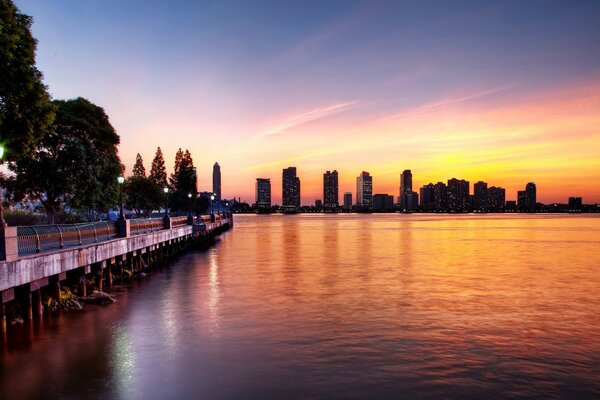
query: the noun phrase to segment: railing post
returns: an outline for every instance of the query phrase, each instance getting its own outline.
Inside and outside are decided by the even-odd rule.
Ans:
[[[62,231],[58,225],[57,224],[56,228],[59,233],[60,241],[60,247],[61,249],[64,248],[64,240],[63,236]]]
[[[172,219],[169,217],[165,216],[163,219],[164,227],[164,229],[172,229]]]
[[[18,245],[17,228],[15,227],[0,226],[0,260],[9,261],[15,261],[18,257]]]
[[[79,245],[83,245],[82,244],[81,232],[78,226],[76,224],[75,227],[77,229],[78,233]]]
[[[117,226],[118,236],[121,237],[130,237],[131,233],[130,220],[128,220],[118,219],[116,222]]]
[[[41,243],[39,234],[37,230],[33,227],[32,228],[36,236],[36,253],[42,252],[41,251]]]

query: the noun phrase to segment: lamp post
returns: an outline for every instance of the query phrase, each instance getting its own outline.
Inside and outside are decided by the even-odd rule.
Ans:
[[[163,190],[165,194],[165,213],[164,217],[167,218],[169,217],[168,212],[168,195],[169,189],[166,185],[163,189]]]
[[[123,202],[123,187],[125,179],[123,176],[119,176],[117,179],[120,189],[120,213],[119,218],[120,220],[124,220],[125,218]]]
[[[3,214],[3,191],[1,187],[0,188],[0,227],[4,227],[7,226],[6,222],[5,222]],[[1,144],[0,147],[0,163],[1,165],[4,153],[4,148]]]
[[[213,213],[213,202],[215,198],[214,194],[211,194],[210,199],[210,211],[212,215]]]
[[[189,205],[189,215],[191,218],[192,214],[192,193],[188,193]]]

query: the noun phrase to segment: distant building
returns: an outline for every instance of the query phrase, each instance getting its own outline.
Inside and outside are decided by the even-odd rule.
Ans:
[[[373,209],[377,211],[392,211],[394,208],[394,199],[392,195],[386,194],[374,194],[373,197]]]
[[[323,204],[322,200],[318,199],[316,200],[315,201],[315,206],[317,209],[321,209],[323,208]]]
[[[408,210],[407,199],[406,195],[412,191],[412,175],[411,170],[404,170],[400,176],[399,200],[398,202],[401,210]]]
[[[531,182],[526,185],[526,190],[525,188],[527,199],[527,211],[530,212],[535,212],[536,210],[537,196],[536,191],[536,187],[535,183]]]
[[[420,204],[421,210],[429,212],[435,210],[435,186],[433,183],[429,183],[429,184],[422,186],[420,190]]]
[[[473,209],[473,211],[480,212],[488,212],[488,191],[487,182],[480,181],[474,184]]]
[[[448,212],[448,189],[447,185],[442,182],[439,182],[434,185],[434,210],[437,212]]]
[[[323,176],[323,205],[326,210],[333,210],[337,209],[339,205],[338,188],[338,172],[335,170],[331,172],[327,170]]]
[[[523,212],[527,212],[527,193],[524,189],[523,191],[518,191],[517,194],[517,207],[518,211]]]
[[[405,206],[404,210],[410,212],[417,211],[419,202],[418,200],[419,196],[417,192],[411,191],[409,191],[405,193]]]
[[[283,169],[282,178],[282,206],[283,212],[290,213],[299,212],[301,199],[300,184],[300,179],[296,175],[296,167],[291,167]]]
[[[218,163],[215,163],[213,167],[213,192],[215,196],[215,200],[219,201],[222,199],[221,186],[221,174],[220,167]]]
[[[344,193],[343,202],[343,208],[346,210],[351,210],[352,208],[352,193],[350,192],[346,192]]]
[[[271,210],[271,186],[270,179],[264,178],[256,178],[256,207],[259,212],[267,212]]]
[[[580,197],[569,197],[568,202],[568,211],[573,212],[581,212],[583,209],[582,198]]]
[[[515,201],[506,201],[505,206],[505,211],[510,212],[516,212],[518,208],[517,207],[517,202]]]
[[[357,177],[357,205],[364,208],[368,208],[372,207],[372,176],[370,176],[368,172],[364,171]]]
[[[469,207],[470,201],[469,197],[470,195],[470,185],[468,181],[453,178],[448,181],[448,211],[453,212],[465,212],[469,211]]]
[[[500,187],[496,187],[492,186],[493,187],[488,188],[488,207],[489,211],[496,212],[501,212],[505,210],[505,189]]]

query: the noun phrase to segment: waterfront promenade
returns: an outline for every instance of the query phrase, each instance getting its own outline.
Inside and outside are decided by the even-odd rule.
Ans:
[[[122,274],[124,269],[134,273],[155,262],[166,258],[197,242],[230,228],[233,224],[231,214],[216,215],[212,214],[194,218],[190,216],[120,220],[113,222],[99,222],[86,224],[6,227],[0,242],[0,315],[2,327],[6,330],[7,304],[16,305],[21,310],[23,319],[30,319],[43,313],[43,298],[60,299],[62,283],[66,282],[77,287],[79,296],[86,296],[86,280],[94,280],[97,290],[112,286],[114,273]]]

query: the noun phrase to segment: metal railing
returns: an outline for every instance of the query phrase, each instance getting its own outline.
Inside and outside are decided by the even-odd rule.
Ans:
[[[18,248],[19,255],[25,255],[60,249],[70,246],[76,246],[108,240],[117,236],[117,229],[115,222],[99,222],[80,224],[60,225],[17,226]]]
[[[171,220],[171,225],[173,228],[178,227],[184,226],[188,224],[188,216],[179,216],[177,217],[172,217]]]
[[[130,226],[130,234],[135,235],[147,233],[156,231],[164,229],[164,222],[162,218],[141,218],[139,219],[133,219],[129,220]]]

